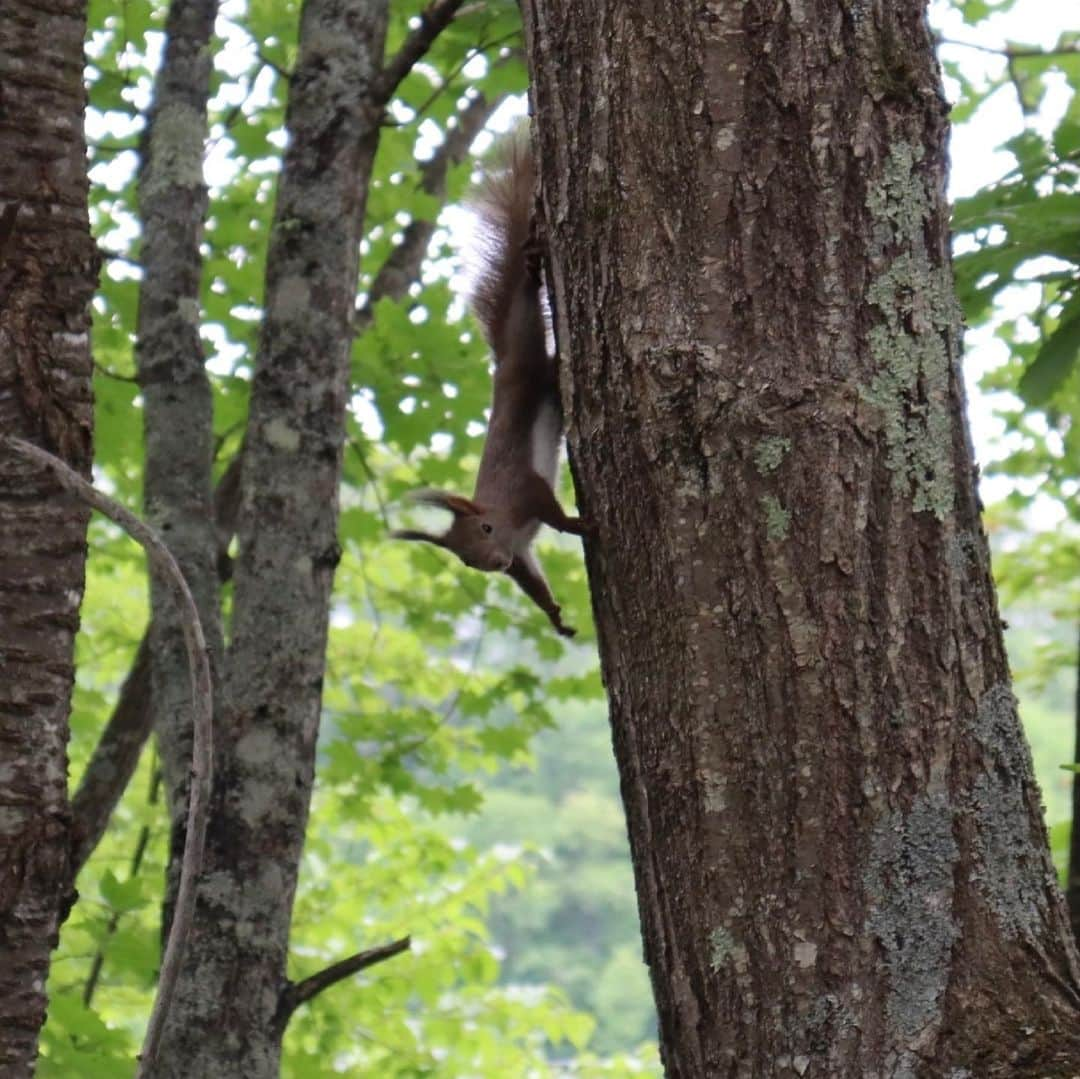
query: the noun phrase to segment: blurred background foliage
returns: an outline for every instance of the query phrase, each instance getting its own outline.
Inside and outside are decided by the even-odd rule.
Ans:
[[[474,107],[503,127],[523,110],[525,74],[516,4],[509,0],[470,4],[401,87],[382,134],[363,248],[341,522],[342,561],[336,581],[317,786],[294,921],[292,978],[409,932],[413,950],[335,987],[295,1014],[285,1039],[285,1076],[658,1076],[652,1005],[641,950],[630,862],[594,647],[583,563],[575,541],[545,535],[543,559],[578,640],[568,646],[505,580],[464,572],[440,550],[385,541],[387,526],[401,523],[403,492],[423,483],[470,491],[489,391],[485,349],[461,302],[463,214],[443,209],[462,198],[471,163],[448,167],[445,199],[422,184],[424,166]],[[1080,362],[1080,34],[1029,44],[1003,36],[1039,0],[958,0],[933,7],[958,135],[980,123],[1001,141],[994,171],[956,202],[957,279],[975,361],[969,373],[997,576],[1021,705],[1045,796],[1056,854],[1067,850],[1074,705],[1080,601]],[[229,0],[221,7],[207,172],[212,198],[204,246],[203,335],[213,375],[221,470],[240,444],[259,323],[264,262],[298,11],[296,0]],[[53,966],[40,1075],[111,1077],[128,1074],[148,1011],[158,959],[159,907],[167,831],[150,751],[87,869]],[[134,186],[140,136],[161,45],[164,6],[150,0],[92,0],[88,44],[92,222],[107,259],[94,309],[97,479],[136,509],[141,504],[142,420],[132,352],[139,274],[139,232]],[[94,520],[72,726],[71,771],[75,782],[109,714],[147,619],[142,555],[107,523]],[[423,269],[402,300],[374,297],[386,258],[423,222],[434,223]],[[388,50],[394,51],[419,5],[395,3]]]

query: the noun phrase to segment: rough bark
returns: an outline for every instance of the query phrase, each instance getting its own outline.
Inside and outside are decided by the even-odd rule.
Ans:
[[[1072,821],[1070,836],[1066,896],[1074,937],[1080,942],[1080,822],[1080,772],[1073,774],[1071,791]],[[1074,705],[1074,762],[1080,762],[1080,640],[1078,640]]]
[[[290,136],[279,187],[267,267],[266,314],[256,364],[244,458],[232,638],[227,658],[226,701],[219,732],[215,795],[200,903],[190,949],[155,1074],[161,1076],[211,1075],[249,1079],[276,1076],[283,1025],[276,1022],[285,976],[289,923],[313,780],[331,584],[339,554],[336,527],[353,309],[367,184],[384,104],[377,91],[388,5],[360,0],[307,0],[301,17],[299,57],[292,77],[286,124]]]
[[[87,511],[62,491],[49,472],[6,449],[0,451],[0,852],[0,1073],[15,1079],[32,1073],[45,1007],[49,954],[71,899],[68,870],[69,826],[66,747],[73,673],[73,643],[83,586]],[[85,148],[82,128],[84,4],[60,0],[45,6],[11,0],[0,19],[0,209],[0,430],[27,438],[57,454],[85,475],[90,470],[92,422],[88,303],[96,280],[97,254],[89,234]]]
[[[531,0],[525,5],[564,394],[579,503],[597,530],[585,546],[666,1071],[669,1076],[1062,1076],[1080,1073],[1077,962],[1064,904],[1054,879],[1030,759],[1016,716],[979,511],[965,415],[945,200],[947,113],[921,0],[849,5],[826,0],[797,5]]]
[[[148,523],[157,529],[172,552],[194,596],[211,654],[221,666],[222,638],[217,565],[218,545],[212,498],[213,401],[200,334],[201,243],[207,206],[203,164],[212,59],[211,43],[218,0],[172,0],[167,17],[164,55],[155,85],[139,180],[139,206],[142,225],[142,268],[135,354],[143,404],[145,447],[144,504]],[[167,932],[183,854],[192,752],[192,706],[188,661],[177,609],[170,597],[170,583],[155,572],[151,574],[150,699],[169,807],[171,843],[163,929]]]

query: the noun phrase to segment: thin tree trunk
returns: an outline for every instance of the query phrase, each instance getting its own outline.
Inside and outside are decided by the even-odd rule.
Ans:
[[[922,2],[790,4],[531,0],[525,5],[560,354],[578,499],[596,531],[585,546],[667,1075],[681,1079],[727,1076],[1062,1076],[1080,1073],[1077,961],[1064,903],[1054,880],[1030,758],[1017,720],[978,508],[965,414],[945,200],[947,112]]]
[[[72,900],[68,873],[69,827],[66,748],[73,676],[73,645],[83,587],[87,514],[75,499],[65,496],[49,473],[0,447],[0,1075],[17,1079],[32,1074],[46,1003],[44,988],[58,929]],[[0,129],[0,434],[14,434],[39,443],[86,475],[90,468],[92,417],[88,303],[96,280],[98,258],[89,233],[83,111],[85,98],[82,77],[85,5],[59,1],[46,7],[12,0],[0,16],[0,87],[3,93]]]
[[[139,181],[139,205],[143,235],[136,354],[139,382],[144,401],[145,463],[144,500],[148,523],[157,528],[176,559],[196,601],[203,631],[219,672],[223,649],[217,566],[218,545],[212,493],[213,402],[200,335],[201,242],[207,205],[203,162],[217,0],[172,0],[167,18],[164,55],[156,83]],[[190,783],[192,712],[188,656],[168,582],[151,573],[150,698],[168,800],[171,842],[163,928],[167,936],[183,850]]]
[[[248,1079],[277,1076],[283,1024],[276,1021],[284,989],[290,917],[312,788],[332,575],[338,559],[337,512],[353,313],[364,205],[384,103],[376,96],[387,16],[387,2],[307,0],[301,19],[299,56],[292,76],[286,126],[290,135],[279,188],[267,268],[266,317],[256,364],[244,461],[231,645],[227,657],[226,712],[219,724],[215,794],[199,912],[155,1075],[163,1077],[202,1075]]]

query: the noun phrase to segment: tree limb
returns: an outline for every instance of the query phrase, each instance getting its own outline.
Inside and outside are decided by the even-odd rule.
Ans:
[[[474,58],[493,49],[497,49],[509,42],[520,38],[520,31],[516,30],[499,38],[483,42],[468,50],[461,60],[450,72],[440,76],[437,84],[426,99],[416,107],[408,120],[397,122],[386,121],[386,126],[403,126],[407,124],[415,124],[442,95],[452,88],[454,81]],[[493,66],[501,62],[504,57],[500,56],[493,62]]]
[[[326,989],[356,973],[393,957],[409,949],[411,944],[411,938],[407,936],[381,946],[360,952],[336,963],[296,983],[288,983],[282,992],[278,1010],[278,1020],[283,1026],[296,1009]]]
[[[389,60],[383,69],[375,98],[383,104],[388,102],[399,85],[454,17],[465,0],[434,0],[419,15],[419,23],[406,38],[397,54]]]
[[[989,46],[978,43],[946,38],[938,36],[935,43],[942,45],[966,48],[992,55],[1008,60],[1046,58],[1074,55],[1080,52],[1080,43],[1069,42],[1045,49],[1039,47],[1006,45],[1001,47]]]
[[[212,761],[212,683],[208,652],[194,600],[172,554],[155,531],[115,500],[99,491],[58,458],[35,445],[9,436],[6,440],[13,449],[51,471],[64,488],[111,519],[143,547],[151,561],[171,587],[180,616],[187,651],[192,688],[194,734],[191,765],[191,795],[188,810],[185,847],[174,915],[162,962],[156,999],[148,1024],[137,1075],[145,1076],[152,1065],[179,971],[195,907],[195,887],[201,867],[208,815]]]

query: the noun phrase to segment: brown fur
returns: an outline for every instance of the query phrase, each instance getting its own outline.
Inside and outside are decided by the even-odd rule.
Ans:
[[[566,626],[530,545],[541,523],[565,532],[583,534],[582,521],[566,515],[553,492],[562,424],[555,360],[548,354],[538,261],[531,239],[534,172],[525,139],[519,135],[507,140],[469,202],[478,216],[476,251],[480,263],[470,304],[496,357],[491,414],[473,499],[440,491],[419,491],[413,498],[451,511],[455,520],[442,536],[411,530],[394,533],[397,538],[428,541],[452,551],[473,569],[506,572],[548,616],[558,633],[571,637],[575,630]]]

